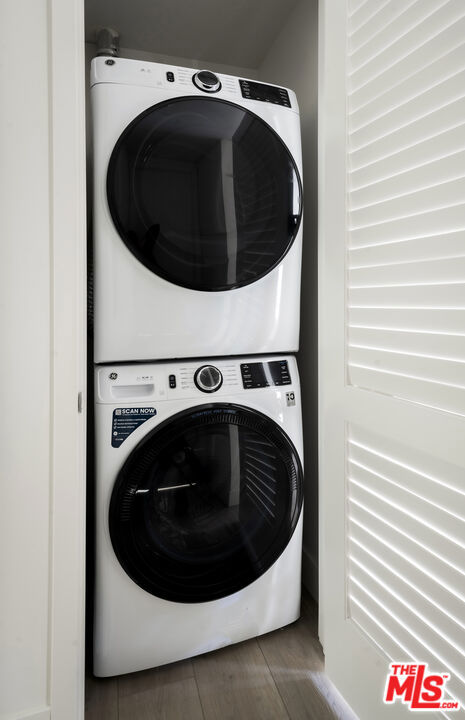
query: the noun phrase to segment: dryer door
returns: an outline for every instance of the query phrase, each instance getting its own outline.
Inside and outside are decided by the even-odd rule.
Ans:
[[[144,438],[131,454],[117,477],[111,499],[109,514],[110,535],[117,558],[128,575],[147,592],[170,601],[190,603],[214,600],[231,594],[252,583],[274,564],[288,544],[299,518],[302,502],[302,470],[295,448],[279,426],[262,414],[242,406],[226,404],[212,404],[198,407],[176,415],[156,428]]]
[[[184,97],[157,104],[139,115],[122,133],[111,156],[107,178],[107,197],[112,218],[120,236],[134,256],[154,273],[174,284],[201,291],[222,291],[244,286],[266,275],[283,259],[295,237],[300,223],[302,198],[300,178],[294,161],[285,145],[272,128],[256,115],[233,103],[211,98]]]

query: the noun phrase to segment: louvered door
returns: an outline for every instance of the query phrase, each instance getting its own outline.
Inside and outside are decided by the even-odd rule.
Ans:
[[[465,3],[461,0],[350,0],[324,0],[320,15],[320,311],[321,617],[320,632],[325,648],[327,671],[362,720],[410,717],[402,703],[383,705],[382,698],[389,661],[426,661],[432,670],[451,673],[448,691],[465,706]],[[465,710],[437,715],[463,719]]]

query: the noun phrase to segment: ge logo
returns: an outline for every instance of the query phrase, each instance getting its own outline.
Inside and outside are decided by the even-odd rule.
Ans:
[[[109,375],[109,379],[114,380],[116,380],[118,376],[119,375],[115,372],[111,372]]]
[[[286,395],[287,406],[295,406],[296,401],[295,400],[295,393],[293,392],[287,392]]]

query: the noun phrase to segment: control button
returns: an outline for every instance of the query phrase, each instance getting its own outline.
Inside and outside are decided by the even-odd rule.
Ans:
[[[172,389],[176,388],[176,377],[174,374],[170,374],[169,377],[169,387]]]
[[[166,74],[167,81],[170,82],[174,82],[175,80],[174,73],[170,71],[169,70]]]
[[[221,387],[223,380],[222,374],[219,369],[211,365],[206,365],[198,368],[194,375],[194,381],[198,389],[203,392],[210,393],[217,391]]]
[[[209,71],[205,70],[201,70],[194,74],[192,79],[195,86],[205,92],[212,93],[218,92],[221,88],[221,83],[218,77],[213,73]]]

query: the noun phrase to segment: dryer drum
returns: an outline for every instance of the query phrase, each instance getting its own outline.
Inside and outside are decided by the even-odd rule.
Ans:
[[[213,98],[182,97],[160,103],[146,110],[134,119],[122,133],[111,155],[107,176],[107,195],[110,212],[117,231],[132,254],[152,272],[178,286],[203,291],[223,291],[247,285],[266,275],[282,261],[296,237],[302,215],[302,188],[298,170],[288,149],[276,132],[263,120],[253,113],[231,102]]]
[[[175,415],[151,431],[133,450],[117,477],[110,502],[109,517],[110,537],[118,560],[131,579],[149,593],[167,600],[186,603],[204,602],[224,597],[240,590],[256,580],[274,564],[287,546],[299,519],[303,496],[302,468],[296,451],[289,438],[273,420],[250,408],[232,404],[208,404]]]

